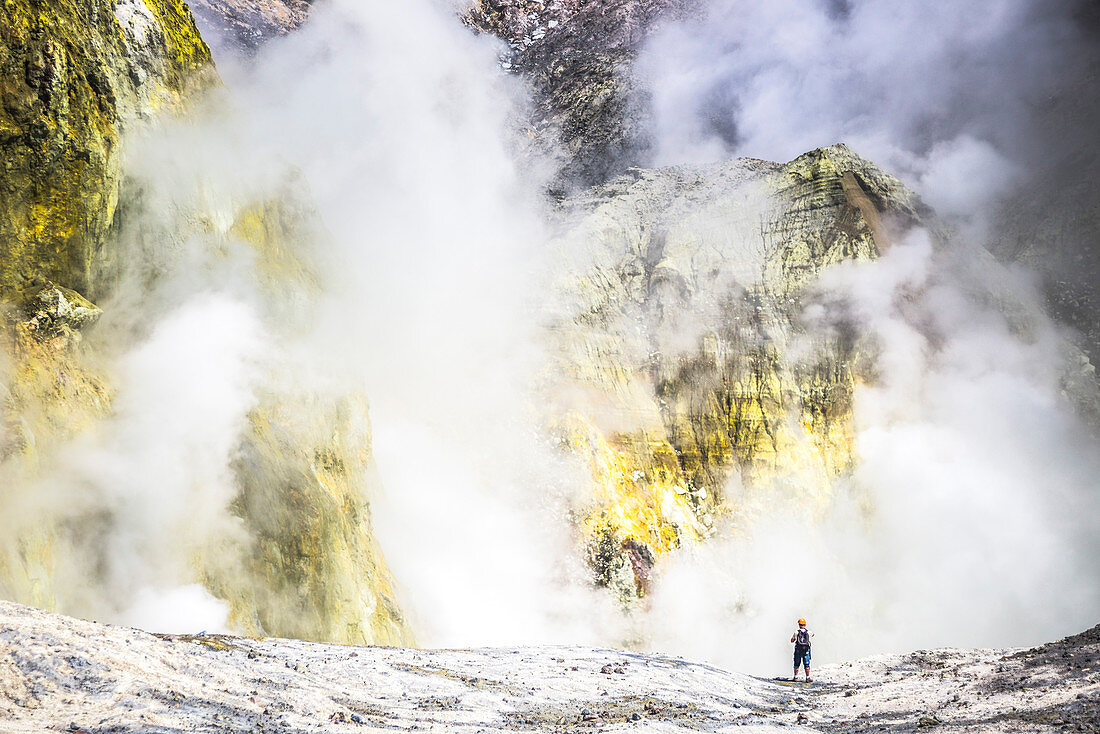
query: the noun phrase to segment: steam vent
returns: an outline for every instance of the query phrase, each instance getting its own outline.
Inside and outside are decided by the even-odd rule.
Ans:
[[[721,731],[740,725],[813,731],[1100,731],[1100,381],[1098,93],[1100,22],[1087,2],[933,0],[906,10],[881,1],[748,3],[737,0],[489,0],[370,3],[353,0],[1,0],[0,21],[0,732],[350,731],[413,728],[464,731]],[[790,638],[801,616],[813,632],[813,684],[790,682]]]

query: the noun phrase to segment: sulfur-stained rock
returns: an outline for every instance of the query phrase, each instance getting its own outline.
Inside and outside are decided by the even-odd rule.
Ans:
[[[275,634],[301,639],[361,644],[407,645],[413,642],[412,633],[397,603],[390,574],[371,526],[367,480],[374,476],[369,419],[366,401],[352,396],[329,398],[308,394],[268,396],[252,415],[233,469],[240,491],[232,506],[247,528],[250,545],[227,564],[210,557],[204,563],[207,584],[231,603],[231,616],[235,627],[251,634]]]
[[[8,299],[28,281],[41,276],[97,299],[99,257],[115,221],[121,173],[119,144],[121,132],[137,118],[162,110],[180,110],[185,96],[211,80],[210,54],[182,0],[50,0],[8,0],[0,6],[0,192],[0,298]]]
[[[552,327],[559,354],[560,393],[569,418],[558,426],[567,443],[590,460],[596,491],[579,515],[600,583],[611,586],[618,569],[630,567],[621,542],[644,542],[659,563],[662,554],[708,536],[717,516],[733,511],[723,492],[732,478],[751,486],[784,476],[824,498],[832,479],[852,466],[851,398],[862,360],[858,338],[812,337],[808,349],[798,321],[803,297],[823,267],[846,260],[874,259],[890,245],[890,232],[928,218],[923,204],[897,181],[841,144],[805,154],[785,165],[745,158],[705,168],[637,169],[565,202],[558,246],[586,264],[561,284],[564,301],[576,307]]]
[[[25,509],[0,542],[0,595],[77,614],[116,613],[127,599],[95,599],[94,577],[113,574],[110,548],[115,509],[75,500],[67,508],[50,508],[26,495],[69,443],[111,421],[114,398],[109,369],[123,344],[144,337],[176,300],[147,298],[164,276],[175,271],[188,245],[198,244],[213,262],[245,248],[270,332],[290,335],[310,320],[318,286],[309,255],[327,236],[301,179],[295,176],[251,194],[187,197],[157,188],[165,183],[125,168],[120,149],[128,134],[192,112],[194,93],[216,83],[209,52],[180,0],[80,0],[9,2],[0,4],[0,301],[8,301],[0,347],[3,406],[0,439],[0,500],[6,510]],[[240,436],[232,476],[239,493],[231,508],[246,532],[210,536],[203,552],[178,564],[194,578],[159,580],[200,582],[229,603],[232,620],[242,631],[338,642],[409,644],[412,636],[394,599],[390,576],[371,529],[368,494],[373,470],[365,399],[315,392],[307,374],[265,386],[264,398]],[[117,309],[107,338],[83,340],[77,337],[103,313],[85,294]],[[80,578],[80,589],[65,589],[66,578]]]

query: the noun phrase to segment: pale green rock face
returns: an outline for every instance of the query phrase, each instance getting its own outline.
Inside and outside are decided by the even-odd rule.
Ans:
[[[571,419],[562,430],[577,449],[607,455],[595,472],[596,484],[603,487],[582,523],[598,552],[591,553],[599,579],[623,565],[616,550],[629,537],[645,543],[658,555],[709,535],[717,515],[740,512],[723,497],[727,482],[736,477],[750,489],[778,476],[794,478],[813,499],[825,499],[834,478],[852,466],[851,399],[861,357],[859,341],[813,336],[794,353],[793,342],[807,340],[798,323],[805,295],[823,268],[845,260],[872,260],[889,245],[889,233],[921,221],[925,210],[912,192],[843,145],[810,152],[786,165],[743,159],[704,168],[639,169],[569,200],[563,209],[559,247],[580,271],[562,278],[563,303],[576,304],[554,326],[563,391],[582,389],[589,397],[585,404],[569,406]]]

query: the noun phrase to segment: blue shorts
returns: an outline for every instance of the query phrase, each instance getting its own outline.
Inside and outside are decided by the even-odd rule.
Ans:
[[[794,666],[796,669],[801,665],[808,669],[810,665],[810,661],[811,655],[809,647],[804,647],[796,645],[794,655]]]

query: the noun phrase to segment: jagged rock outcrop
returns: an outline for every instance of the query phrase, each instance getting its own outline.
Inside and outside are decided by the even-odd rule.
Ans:
[[[245,52],[254,52],[266,42],[297,30],[307,21],[313,4],[311,0],[193,0],[190,4],[205,38],[217,47],[225,46]]]
[[[0,181],[0,298],[8,299],[25,284],[41,276],[97,300],[104,241],[116,222],[121,174],[120,136],[138,119],[154,113],[181,111],[188,94],[212,81],[211,55],[181,0],[93,0],[61,3],[30,0],[0,6]]]
[[[890,246],[890,234],[929,218],[924,205],[899,182],[841,144],[806,154],[784,165],[747,159],[701,168],[638,169],[567,201],[561,212],[563,252],[583,251],[580,274],[562,285],[575,310],[553,327],[559,350],[563,420],[558,424],[565,440],[589,459],[597,491],[581,517],[598,581],[633,595],[627,542],[641,543],[657,557],[711,534],[718,513],[741,511],[724,502],[723,494],[732,477],[751,487],[778,476],[812,489],[808,497],[827,498],[831,480],[853,466],[852,393],[856,381],[872,375],[871,353],[857,335],[808,338],[798,319],[820,271],[844,260],[872,260]]]
[[[527,0],[479,0],[464,17],[469,25],[508,41],[510,52],[501,57],[504,68],[522,74],[533,88],[537,108],[531,124],[547,138],[554,151],[564,154],[558,187],[564,190],[603,181],[633,165],[643,164],[648,147],[642,123],[646,117],[645,90],[638,85],[632,65],[644,39],[661,19],[677,17],[698,6],[697,0],[556,0],[546,3]]]
[[[250,428],[244,435],[234,468],[240,490],[233,509],[248,527],[250,544],[229,569],[208,563],[208,584],[231,603],[233,628],[252,634],[267,634],[276,629],[280,636],[358,644],[411,645],[414,639],[396,599],[392,578],[372,528],[368,494],[377,487],[364,486],[368,480],[376,482],[366,401],[358,396],[345,396],[335,400],[315,395],[284,395],[275,395],[250,415]]]
[[[7,358],[1,446],[4,500],[10,508],[23,505],[17,495],[58,447],[109,415],[112,392],[109,380],[79,346],[79,330],[94,322],[101,311],[85,297],[103,295],[109,235],[116,227],[122,177],[121,136],[139,120],[157,113],[181,113],[190,94],[212,83],[209,52],[184,5],[176,0],[55,2],[30,1],[0,5],[0,278],[0,300],[7,302],[0,341]],[[51,535],[57,528],[44,523],[22,534],[9,528],[0,559],[5,595],[51,607]]]
[[[583,263],[560,283],[567,308],[552,328],[558,349],[556,427],[562,440],[588,460],[595,489],[577,510],[595,579],[625,598],[644,594],[650,568],[667,553],[710,536],[717,524],[733,530],[784,497],[795,497],[806,512],[822,511],[859,462],[855,444],[854,397],[857,386],[882,383],[880,347],[865,323],[817,330],[806,309],[817,303],[819,275],[841,262],[877,260],[915,227],[930,232],[938,248],[952,249],[948,235],[925,205],[900,182],[841,144],[805,153],[785,165],[745,158],[700,168],[639,169],[568,199],[560,209],[558,246],[565,261]],[[1084,418],[1100,416],[1100,396],[1089,360],[1064,339],[1050,359],[1061,366],[1061,389]],[[975,252],[982,275],[970,274],[965,289],[995,307],[1017,333],[1028,335],[1034,318],[1010,287],[999,285],[989,253]],[[640,565],[637,546],[653,557]]]

